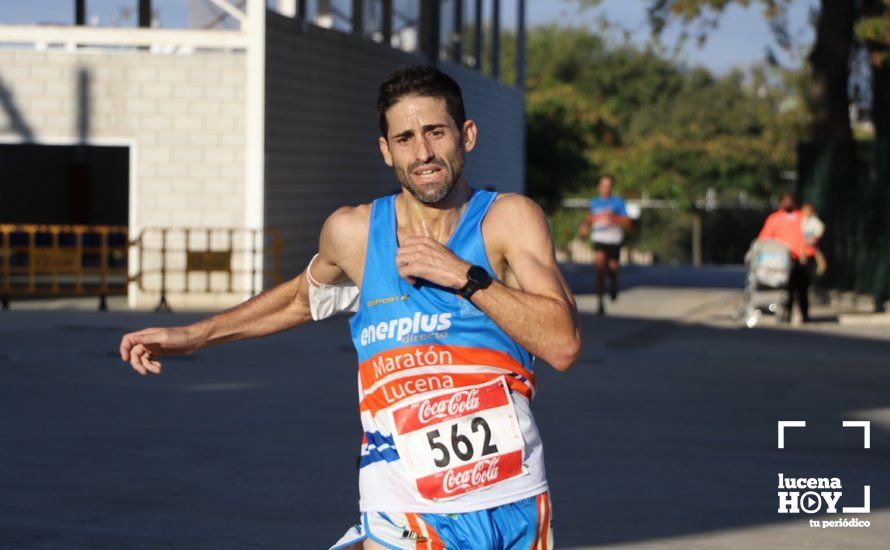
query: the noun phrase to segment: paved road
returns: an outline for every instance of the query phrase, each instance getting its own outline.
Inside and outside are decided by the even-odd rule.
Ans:
[[[890,532],[890,337],[876,329],[866,335],[825,324],[807,330],[739,329],[728,318],[739,274],[736,270],[626,272],[625,290],[606,318],[583,314],[584,355],[571,371],[561,374],[541,365],[536,414],[545,443],[559,547],[710,548],[883,548]],[[209,349],[193,357],[169,360],[164,376],[141,379],[118,361],[116,349],[122,332],[150,325],[190,322],[197,314],[15,310],[0,313],[0,548],[186,548],[325,548],[357,518],[355,457],[360,433],[355,400],[355,365],[342,318],[265,339]],[[860,506],[863,484],[872,485],[869,529],[815,529],[807,527],[808,516],[782,517],[776,514],[777,474],[840,477],[845,491],[840,504]],[[786,451],[776,450],[776,420],[807,420],[808,430],[789,432]],[[840,429],[846,419],[872,420],[871,449],[863,451],[861,430]],[[584,271],[570,274],[585,312],[593,305]]]

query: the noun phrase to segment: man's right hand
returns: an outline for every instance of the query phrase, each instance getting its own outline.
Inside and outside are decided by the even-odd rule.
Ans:
[[[134,370],[143,375],[151,373],[160,375],[162,365],[156,358],[163,355],[182,355],[194,353],[200,346],[200,339],[193,329],[186,327],[172,327],[168,328],[148,328],[124,335],[120,345],[120,352],[122,360],[129,361]]]

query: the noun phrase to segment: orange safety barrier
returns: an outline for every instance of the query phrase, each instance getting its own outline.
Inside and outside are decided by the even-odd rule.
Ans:
[[[10,297],[99,296],[101,309],[107,309],[106,296],[121,295],[126,293],[127,276],[126,257],[129,244],[126,226],[0,224],[0,301],[3,309],[8,309]]]
[[[100,310],[107,309],[106,297],[114,295],[126,295],[128,283],[135,282],[142,291],[160,293],[160,299],[156,310],[171,310],[166,298],[169,293],[249,292],[252,296],[258,292],[257,275],[266,254],[272,254],[270,276],[274,284],[281,283],[280,262],[282,244],[279,231],[274,228],[258,229],[226,228],[149,228],[142,230],[135,240],[129,241],[127,228],[123,226],[0,224],[0,306],[8,310],[10,297],[98,296]],[[129,277],[127,263],[129,247],[137,247],[135,275]],[[226,278],[225,288],[215,288],[211,283],[211,273],[224,273]],[[192,273],[204,273],[204,285],[194,285]],[[159,282],[156,289],[145,283],[154,277]],[[260,237],[271,240],[271,246],[265,246]],[[183,284],[171,287],[171,277]],[[203,244],[196,244],[196,236],[203,236]],[[220,234],[224,237],[222,245],[218,242]],[[238,287],[237,282],[247,283]]]

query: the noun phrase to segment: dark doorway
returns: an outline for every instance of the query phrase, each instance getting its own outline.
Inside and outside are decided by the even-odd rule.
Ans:
[[[0,144],[0,223],[128,225],[129,178],[129,148],[123,146],[10,144]]]

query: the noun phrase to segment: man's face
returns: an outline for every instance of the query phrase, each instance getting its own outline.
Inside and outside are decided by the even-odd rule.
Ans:
[[[611,178],[606,177],[599,179],[598,186],[599,192],[601,197],[608,198],[612,193],[613,183]]]
[[[476,132],[475,125],[471,120],[466,121],[463,128],[459,128],[447,111],[444,99],[418,96],[409,96],[400,100],[387,111],[388,135],[379,139],[381,152],[387,165],[392,166],[401,185],[420,201],[426,204],[437,204],[447,197],[462,176],[464,165],[464,154],[472,149],[475,143]]]
[[[792,212],[796,205],[794,197],[789,194],[784,194],[781,199],[779,206],[781,210],[788,212]]]

